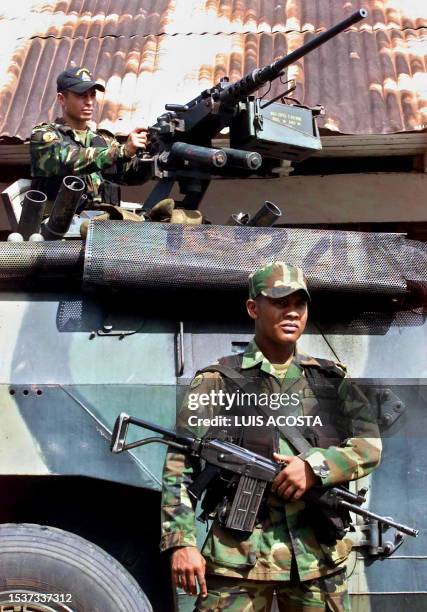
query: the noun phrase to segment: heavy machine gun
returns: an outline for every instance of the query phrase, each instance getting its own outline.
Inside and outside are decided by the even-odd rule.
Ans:
[[[272,100],[262,103],[261,98],[254,98],[253,94],[265,85],[282,76],[286,68],[304,56],[354,24],[367,17],[367,10],[360,9],[342,21],[310,40],[294,51],[265,66],[255,69],[233,84],[225,77],[216,85],[200,93],[197,97],[185,104],[166,104],[165,111],[149,129],[150,141],[150,160],[154,165],[153,174],[160,179],[145,202],[144,209],[149,210],[160,200],[168,196],[177,181],[184,198],[180,204],[186,209],[197,209],[208,187],[212,176],[247,176],[254,174],[272,177],[272,170],[279,165],[278,160],[300,161],[322,148],[315,118],[321,111],[321,107],[311,108],[298,104],[282,104],[275,101],[294,90],[294,86]],[[212,141],[225,127],[230,129],[230,148],[212,148]]]
[[[178,451],[204,461],[204,467],[188,490],[195,500],[199,500],[208,488],[219,478],[229,482],[231,493],[226,501],[218,505],[217,512],[218,519],[226,528],[241,532],[252,532],[258,517],[260,508],[268,486],[284,466],[224,439],[205,437],[200,439],[187,435],[182,435],[153,423],[121,413],[116,420],[112,434],[110,448],[113,453],[118,453],[154,442],[165,444]],[[375,555],[388,556],[403,542],[404,534],[414,537],[418,536],[418,530],[400,523],[389,517],[384,517],[360,507],[366,500],[363,494],[352,493],[345,486],[323,487],[315,486],[305,493],[303,498],[307,503],[316,505],[323,516],[325,529],[333,529],[333,538],[343,538],[346,531],[337,528],[335,520],[343,510],[355,513],[382,527],[391,527],[396,530],[394,541],[387,541],[384,546],[376,547]],[[162,435],[126,443],[128,428],[132,424]]]

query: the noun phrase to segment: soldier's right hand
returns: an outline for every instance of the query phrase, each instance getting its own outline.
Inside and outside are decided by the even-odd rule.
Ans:
[[[139,149],[143,151],[146,149],[147,141],[147,128],[135,128],[129,135],[127,140],[125,144],[125,149],[127,154],[131,157],[136,154]]]
[[[174,586],[182,588],[188,594],[197,595],[196,580],[196,576],[199,585],[201,598],[207,598],[207,588],[205,578],[205,573],[206,561],[196,547],[189,546],[175,549],[171,556],[171,563],[172,579]]]

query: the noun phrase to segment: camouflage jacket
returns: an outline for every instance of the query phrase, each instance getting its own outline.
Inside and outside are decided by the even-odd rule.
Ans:
[[[336,566],[345,561],[352,546],[348,539],[339,540],[334,546],[327,546],[318,542],[310,525],[300,519],[306,504],[302,501],[287,503],[271,493],[267,501],[268,514],[255,528],[252,534],[243,540],[214,521],[202,550],[207,563],[207,573],[258,580],[290,580],[291,564],[295,563],[300,581],[309,580],[336,571]],[[380,462],[381,446],[377,425],[371,419],[362,417],[357,422],[357,437],[348,438],[339,445],[326,448],[314,447],[303,455],[323,485],[328,486],[356,479],[368,474]],[[196,546],[195,512],[187,490],[195,474],[195,465],[181,453],[169,451],[166,457],[163,476],[161,550],[183,546]],[[261,388],[272,397],[272,392],[300,398],[285,410],[294,415],[322,414],[322,409],[307,381],[304,368],[321,366],[316,359],[299,353],[295,354],[283,378],[278,378],[273,366],[264,356],[253,341],[246,349],[241,366],[242,370],[251,370],[258,379]],[[205,435],[209,427],[204,423],[195,423],[189,417],[196,415],[211,420],[220,409],[210,403],[195,410],[191,403],[194,397],[226,389],[226,384],[220,373],[207,371],[196,375],[191,384],[177,418],[177,430],[199,437]],[[353,417],[364,414],[369,405],[363,393],[347,379],[342,378],[334,400],[338,399],[337,412],[346,412]],[[280,453],[286,455],[297,454],[284,438],[280,437],[279,445]]]
[[[76,130],[66,125],[62,119],[57,119],[52,123],[45,123],[35,126],[32,131],[30,143],[31,159],[31,175],[33,179],[33,188],[48,192],[48,199],[54,199],[59,188],[62,178],[68,175],[75,175],[82,176],[86,184],[86,192],[89,202],[102,203],[102,187],[105,179],[116,182],[132,183],[143,182],[147,179],[150,171],[149,164],[143,163],[135,156],[131,158],[126,155],[124,144],[119,143],[109,131],[100,129],[95,132],[89,128],[85,130]],[[95,147],[92,143],[96,137],[98,141]]]

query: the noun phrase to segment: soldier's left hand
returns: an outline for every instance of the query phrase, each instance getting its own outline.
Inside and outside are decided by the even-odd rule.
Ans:
[[[272,491],[277,495],[287,501],[297,501],[311,487],[317,482],[317,478],[309,464],[298,456],[284,456],[274,452],[273,456],[274,460],[280,463],[285,463],[286,465],[272,482]]]

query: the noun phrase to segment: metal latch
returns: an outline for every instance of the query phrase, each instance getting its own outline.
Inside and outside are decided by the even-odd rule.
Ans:
[[[120,313],[113,312],[108,315],[103,323],[101,328],[97,330],[93,330],[88,338],[93,339],[96,337],[115,336],[120,340],[128,336],[138,333],[143,327],[145,320],[140,317],[140,315],[127,315]]]

